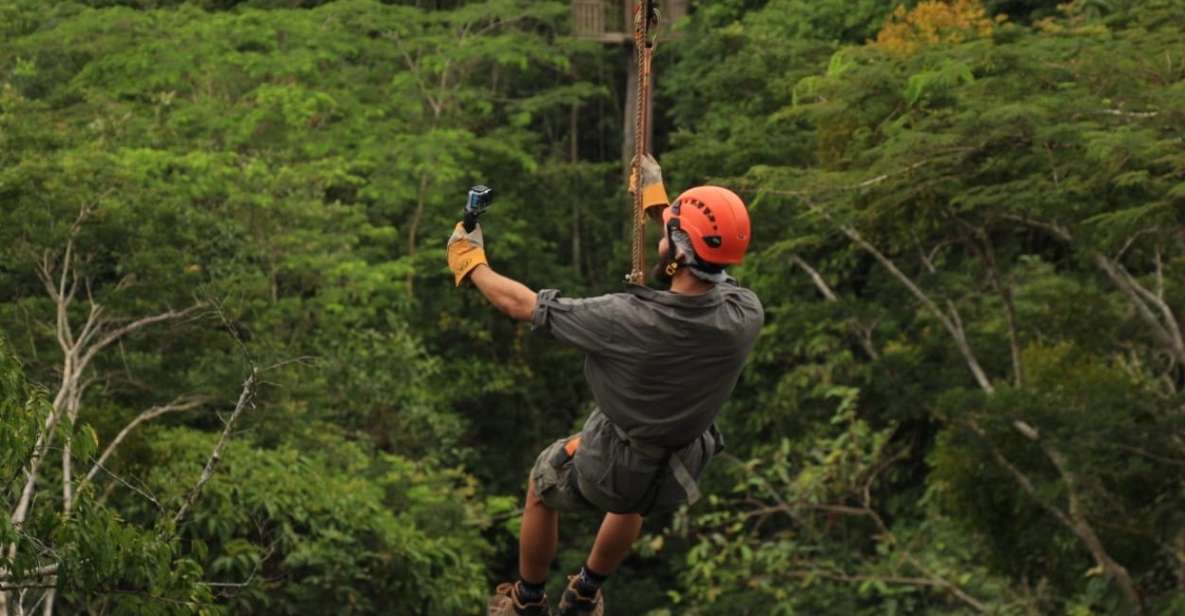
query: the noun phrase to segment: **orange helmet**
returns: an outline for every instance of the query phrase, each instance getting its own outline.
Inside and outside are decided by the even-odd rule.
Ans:
[[[664,225],[669,233],[673,230],[683,230],[690,237],[697,258],[707,263],[721,266],[739,264],[745,255],[750,239],[750,220],[745,205],[740,197],[726,188],[715,186],[699,186],[688,190],[679,195],[663,214]]]

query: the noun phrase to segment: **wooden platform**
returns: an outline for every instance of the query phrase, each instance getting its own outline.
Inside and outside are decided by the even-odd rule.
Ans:
[[[622,44],[632,40],[633,32],[633,16],[634,0],[572,0],[573,33],[577,38],[609,44]],[[660,20],[660,37],[669,38],[673,35],[669,27],[677,20],[687,15],[689,0],[659,0]]]

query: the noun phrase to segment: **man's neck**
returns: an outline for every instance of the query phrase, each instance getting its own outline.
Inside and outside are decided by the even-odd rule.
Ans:
[[[677,272],[672,280],[670,287],[670,292],[678,294],[689,295],[700,295],[708,292],[712,290],[715,284],[703,280],[697,277],[685,268],[680,268]]]

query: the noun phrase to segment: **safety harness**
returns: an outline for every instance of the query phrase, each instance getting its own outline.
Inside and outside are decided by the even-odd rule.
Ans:
[[[675,448],[661,446],[632,437],[622,428],[606,416],[605,419],[612,428],[616,437],[622,444],[643,456],[655,460],[663,460],[661,466],[665,465],[683,492],[688,506],[693,505],[703,497],[696,479],[684,461],[680,453],[697,444],[704,448],[703,455],[705,460],[717,454],[724,449],[723,437],[714,423],[699,437],[687,445]],[[635,507],[636,513],[647,514],[653,510],[659,496],[660,485],[663,478],[661,474],[656,476]],[[552,462],[558,467],[573,459],[580,447],[583,436],[577,435],[567,440],[559,453],[563,458]],[[579,478],[574,478],[579,484]]]
[[[689,506],[695,504],[702,496],[696,481],[677,452],[683,448],[671,449],[641,441],[637,439],[632,439],[624,429],[611,421],[612,426],[618,437],[627,446],[647,457],[657,459],[665,458],[674,478],[684,491]],[[656,486],[652,486],[652,492],[656,492]],[[709,433],[714,432],[714,427]],[[713,442],[712,448],[716,447]]]

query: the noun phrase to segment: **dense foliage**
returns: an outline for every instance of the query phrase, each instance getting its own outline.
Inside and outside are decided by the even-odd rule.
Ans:
[[[440,251],[470,183],[489,182],[499,197],[484,225],[492,264],[529,285],[577,295],[616,291],[626,267],[629,217],[620,158],[626,54],[569,36],[567,2],[519,0],[417,2],[234,0],[132,2],[0,0],[0,548],[0,614],[53,613],[477,614],[492,583],[513,573],[520,492],[537,449],[579,424],[588,407],[577,356],[497,314],[470,289],[454,289]],[[1185,56],[1185,5],[1173,0],[1047,1],[720,0],[700,3],[659,47],[655,142],[672,192],[701,181],[732,185],[748,199],[756,226],[753,254],[734,274],[764,300],[767,328],[721,420],[729,448],[705,478],[706,503],[647,524],[647,534],[607,591],[615,614],[1044,614],[1177,613],[1185,609],[1185,398]],[[560,569],[578,566],[597,520],[566,519]]]

